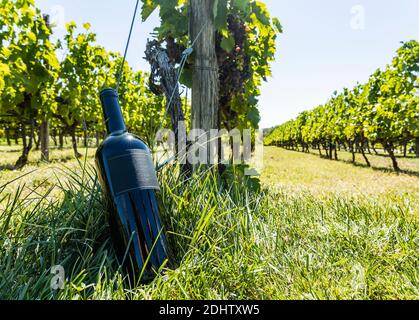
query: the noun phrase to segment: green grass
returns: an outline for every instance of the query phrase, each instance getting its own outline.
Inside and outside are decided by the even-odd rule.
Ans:
[[[265,159],[264,188],[261,192],[253,192],[238,182],[225,186],[209,173],[192,178],[189,182],[178,181],[170,171],[159,174],[162,185],[161,198],[165,208],[163,218],[168,233],[171,251],[171,259],[163,274],[147,285],[128,286],[119,271],[108,235],[98,184],[92,167],[91,150],[86,162],[69,161],[59,165],[59,153],[55,164],[48,165],[37,163],[33,158],[29,167],[20,172],[4,171],[0,172],[0,185],[32,171],[36,171],[0,189],[0,298],[9,299],[415,299],[419,296],[418,279],[418,234],[417,207],[414,201],[418,191],[418,177],[414,175],[397,175],[390,172],[357,167],[341,162],[332,162],[308,155],[267,147]],[[66,281],[64,290],[53,291],[50,287],[51,267],[59,264],[65,267]],[[6,155],[11,163],[17,155],[12,152]],[[417,164],[416,160],[406,160],[413,167]]]
[[[373,168],[364,167],[361,156],[357,156],[357,162],[355,166],[347,162],[351,157],[350,153],[340,152],[341,161],[333,161],[320,158],[317,153],[307,154],[286,150],[274,147],[266,147],[265,152],[264,171],[262,177],[263,181],[272,188],[294,192],[308,192],[319,197],[333,194],[339,197],[348,197],[367,198],[385,203],[389,206],[399,203],[408,204],[412,207],[414,211],[419,212],[419,159],[411,158],[406,159],[402,158],[398,160],[401,166],[407,173],[396,174],[391,168],[391,160],[385,157],[369,155]]]

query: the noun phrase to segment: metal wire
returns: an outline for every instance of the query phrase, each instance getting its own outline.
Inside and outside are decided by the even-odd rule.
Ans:
[[[118,92],[120,85],[123,73],[124,66],[126,61],[127,54],[129,47],[130,42],[133,30],[135,23],[135,21],[138,10],[140,0],[137,0],[136,5],[133,16],[132,20],[129,35],[126,44],[125,51],[122,63],[119,70],[118,75],[116,90]]]

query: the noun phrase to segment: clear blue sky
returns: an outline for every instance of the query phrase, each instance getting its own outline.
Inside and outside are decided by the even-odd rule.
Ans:
[[[419,40],[419,0],[265,0],[272,14],[280,19],[284,28],[284,34],[279,37],[277,59],[273,66],[273,77],[263,86],[260,107],[262,118],[262,128],[277,125],[294,117],[300,112],[314,107],[325,102],[335,90],[353,86],[357,81],[364,82],[377,68],[381,68],[391,61],[401,41]],[[89,21],[98,36],[97,42],[112,51],[123,51],[136,0],[37,0],[37,3],[45,13],[51,13],[60,22],[74,20],[78,25]],[[127,59],[135,69],[149,70],[147,63],[142,59],[147,37],[154,27],[158,25],[158,17],[155,13],[148,22],[142,23],[138,19]],[[63,28],[57,28],[57,34],[64,34]]]

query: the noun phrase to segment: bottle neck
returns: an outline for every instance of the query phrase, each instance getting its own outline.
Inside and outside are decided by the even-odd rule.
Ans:
[[[118,98],[118,95],[116,91],[112,89],[106,89],[101,92],[100,97],[106,128],[108,134],[121,134],[127,132],[127,130]]]

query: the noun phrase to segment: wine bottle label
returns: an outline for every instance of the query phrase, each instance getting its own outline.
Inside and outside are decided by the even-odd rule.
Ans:
[[[140,189],[141,190],[160,190],[160,187],[157,178],[155,169],[151,155],[146,150],[128,150],[125,154],[113,157],[108,160],[109,165],[111,185],[114,193],[117,196],[127,192]]]

